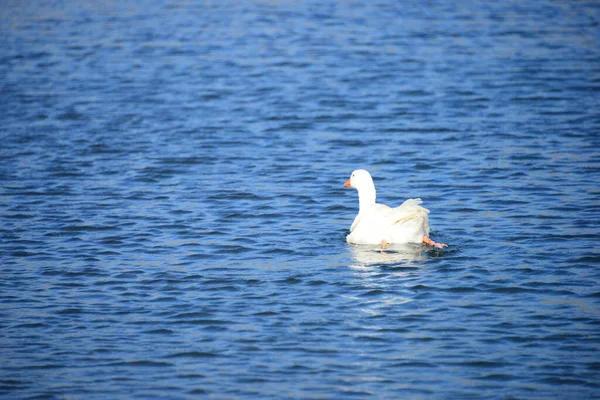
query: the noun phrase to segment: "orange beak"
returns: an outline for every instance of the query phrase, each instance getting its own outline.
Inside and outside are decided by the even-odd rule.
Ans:
[[[351,187],[351,183],[349,178],[344,184],[343,186],[346,188],[350,188]]]

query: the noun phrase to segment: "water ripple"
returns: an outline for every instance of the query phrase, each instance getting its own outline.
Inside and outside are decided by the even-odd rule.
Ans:
[[[128,392],[133,397],[187,398],[378,397],[529,398],[594,398],[599,389],[597,356],[599,315],[598,186],[600,180],[597,28],[600,10],[594,3],[476,3],[397,4],[389,1],[340,3],[272,4],[250,1],[231,8],[218,3],[190,2],[64,5],[9,1],[2,10],[0,57],[0,135],[1,227],[0,333],[5,361],[0,368],[0,395],[8,398],[59,397],[103,398]],[[341,188],[351,170],[368,167],[376,181],[379,201],[393,206],[410,197],[422,197],[431,212],[432,237],[451,246],[439,252],[418,244],[382,249],[345,244],[345,236],[358,207],[356,193]]]

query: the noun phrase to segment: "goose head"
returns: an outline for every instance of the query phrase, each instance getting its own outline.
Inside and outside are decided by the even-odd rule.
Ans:
[[[344,187],[350,188],[354,188],[360,191],[363,188],[367,188],[374,187],[373,180],[369,172],[363,169],[359,169],[352,172],[351,177],[345,182]]]
[[[363,169],[359,169],[352,172],[350,178],[345,182],[343,186],[347,188],[354,188],[358,191],[360,206],[364,206],[375,203],[376,197],[376,192],[372,177],[369,172]]]

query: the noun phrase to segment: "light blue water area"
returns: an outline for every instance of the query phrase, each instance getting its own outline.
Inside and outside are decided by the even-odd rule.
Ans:
[[[600,392],[600,200],[600,6],[592,1],[412,2],[207,2],[201,1],[41,2],[8,0],[0,6],[0,258],[0,396],[7,398],[539,398],[595,398]],[[353,169],[367,168],[374,177],[380,202],[391,205],[419,196],[431,211],[432,238],[450,246],[438,251],[416,243],[387,251],[345,244],[345,237],[359,206],[355,191],[341,187]]]

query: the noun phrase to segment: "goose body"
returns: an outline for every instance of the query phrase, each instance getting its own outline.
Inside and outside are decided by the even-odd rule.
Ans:
[[[359,211],[350,228],[350,232],[346,238],[347,243],[378,245],[413,243],[423,243],[441,248],[447,245],[434,242],[429,237],[429,225],[428,218],[429,210],[421,206],[421,199],[408,199],[398,207],[392,208],[386,205],[376,203],[376,190],[371,176],[367,170],[355,170],[344,186],[357,189],[359,200]]]

